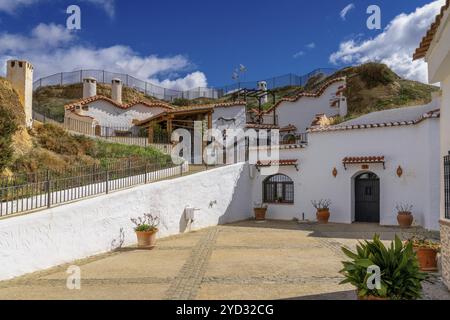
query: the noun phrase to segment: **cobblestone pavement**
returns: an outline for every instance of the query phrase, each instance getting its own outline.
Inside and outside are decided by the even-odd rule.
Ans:
[[[341,262],[344,258],[340,246],[354,247],[358,240],[371,238],[374,233],[380,234],[383,240],[392,240],[397,233],[405,239],[415,232],[423,232],[419,229],[404,231],[391,227],[383,227],[367,224],[341,225],[331,224],[327,225],[305,224],[294,222],[268,221],[263,223],[244,221],[238,223],[211,228],[159,240],[157,248],[149,251],[129,248],[71,263],[81,268],[81,290],[69,290],[66,285],[68,265],[62,266],[0,283],[0,299],[355,299],[355,293],[351,285],[338,285],[343,278],[338,272],[341,268]],[[438,277],[438,281],[432,285],[424,285],[424,299],[450,299],[449,293]],[[439,234],[428,234],[435,238]]]

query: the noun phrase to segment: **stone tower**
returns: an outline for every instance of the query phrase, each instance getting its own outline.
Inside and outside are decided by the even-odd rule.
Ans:
[[[33,88],[33,68],[32,64],[26,61],[16,60],[11,60],[7,62],[7,79],[12,85],[12,86],[17,93],[20,101],[24,107],[25,117],[25,124],[28,128],[32,126],[32,110]]]
[[[112,100],[120,104],[122,104],[122,82],[120,79],[116,78],[112,79],[112,92],[111,96]]]
[[[88,77],[88,78],[83,79],[83,99],[84,99],[96,96],[97,94],[97,81],[96,79],[92,77]]]

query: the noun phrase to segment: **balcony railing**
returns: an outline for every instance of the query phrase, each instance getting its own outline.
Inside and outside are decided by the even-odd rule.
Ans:
[[[295,133],[290,134],[280,135],[280,145],[307,145],[308,143],[308,134],[306,133]]]

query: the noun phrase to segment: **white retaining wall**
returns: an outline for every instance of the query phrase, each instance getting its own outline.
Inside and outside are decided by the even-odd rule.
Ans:
[[[73,203],[27,215],[0,220],[0,281],[112,250],[120,246],[127,246],[136,243],[136,238],[130,218],[138,217],[145,213],[159,214],[161,218],[159,237],[179,234],[187,231],[250,218],[252,214],[252,203],[249,197],[251,191],[248,166],[241,163],[171,180],[159,182]],[[187,225],[184,216],[184,208],[189,205],[201,209],[195,213],[195,220],[192,226]]]

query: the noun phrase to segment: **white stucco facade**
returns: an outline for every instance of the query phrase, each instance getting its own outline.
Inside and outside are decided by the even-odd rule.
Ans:
[[[211,127],[218,129],[222,131],[228,129],[244,129],[246,125],[246,105],[234,105],[236,106],[215,107],[212,117],[213,122]]]
[[[309,134],[309,143],[305,148],[280,150],[280,159],[297,159],[299,163],[298,172],[293,166],[280,167],[280,172],[293,179],[295,196],[294,204],[269,204],[268,218],[290,220],[294,218],[304,218],[315,221],[315,212],[310,200],[330,199],[332,201],[330,222],[351,223],[355,221],[354,202],[354,177],[363,172],[367,171],[375,173],[380,178],[380,225],[397,225],[395,204],[407,202],[414,205],[413,212],[416,224],[436,231],[439,227],[439,118],[425,120],[415,125],[410,125],[380,128],[319,132]],[[350,156],[386,156],[385,170],[382,164],[370,164],[367,169],[363,169],[361,164],[348,165],[345,171],[342,160]],[[253,184],[253,200],[262,201],[263,180],[267,177],[262,176],[255,170]],[[404,173],[401,177],[397,177],[397,170],[400,165]],[[338,172],[336,178],[331,174],[335,167]]]
[[[345,80],[333,83],[326,88],[321,94],[316,97],[302,96],[296,102],[285,101],[279,104],[275,111],[278,118],[279,125],[281,128],[290,124],[296,126],[298,132],[305,132],[311,125],[311,123],[317,114],[324,114],[329,117],[347,113],[347,100],[342,95],[340,105],[332,106],[331,101],[336,99],[336,93],[340,91],[340,88],[346,85]]]
[[[136,244],[136,238],[130,218],[141,216],[145,213],[150,213],[161,217],[159,237],[163,237],[215,225],[249,218],[252,214],[252,205],[248,198],[251,191],[248,166],[242,163],[172,180],[159,182],[73,203],[32,214],[0,220],[0,280],[3,280],[115,249],[120,246]],[[192,226],[187,224],[183,211],[188,205],[197,208]]]
[[[93,117],[100,126],[109,127],[121,127],[128,128],[132,126],[133,120],[144,120],[167,110],[161,107],[149,107],[142,104],[137,104],[131,107],[124,109],[116,106],[105,100],[97,100],[87,105],[82,109],[75,111],[81,115]],[[71,117],[73,113],[69,111],[66,111],[66,116]]]

